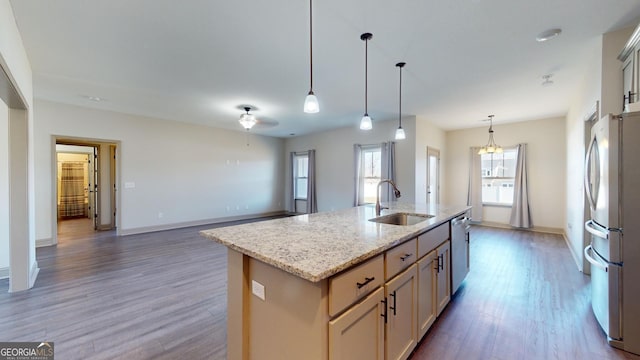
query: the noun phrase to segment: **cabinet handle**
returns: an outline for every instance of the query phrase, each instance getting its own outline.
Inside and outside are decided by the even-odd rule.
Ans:
[[[445,254],[442,254],[438,256],[438,262],[437,266],[438,274],[442,269],[443,271],[444,262],[443,255]]]
[[[380,315],[384,318],[384,322],[386,325],[387,321],[387,299],[385,298],[384,300],[380,300],[382,301],[380,302],[384,304],[384,312]]]
[[[375,277],[365,277],[365,281],[362,283],[358,282],[356,283],[358,288],[359,289],[363,287],[372,281],[375,280]]]
[[[393,307],[390,307],[391,310],[393,310],[393,315],[396,316],[396,291],[395,291],[389,295],[392,297],[393,297]]]
[[[400,257],[400,258],[403,262],[407,259],[413,255],[414,254],[408,253],[404,254],[406,255]]]

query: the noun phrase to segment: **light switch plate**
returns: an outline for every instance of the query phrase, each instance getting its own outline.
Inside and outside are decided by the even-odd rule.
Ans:
[[[252,280],[252,293],[259,298],[264,301],[265,301],[265,289],[264,285],[254,280]]]

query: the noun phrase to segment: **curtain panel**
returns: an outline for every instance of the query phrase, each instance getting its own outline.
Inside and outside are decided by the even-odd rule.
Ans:
[[[315,153],[317,152],[313,149],[308,151],[308,162],[307,185],[307,192],[306,213],[318,213],[317,205],[316,186]]]
[[[514,195],[510,221],[511,226],[522,228],[529,228],[533,227],[530,211],[528,191],[528,184],[526,152],[526,144],[517,144],[517,155],[516,172],[514,182]]]
[[[468,188],[467,205],[471,206],[471,222],[481,222],[483,209],[482,206],[482,185],[481,162],[481,155],[478,154],[480,147],[470,147],[469,177]]]

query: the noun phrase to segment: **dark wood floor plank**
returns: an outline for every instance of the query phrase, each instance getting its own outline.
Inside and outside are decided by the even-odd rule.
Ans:
[[[59,224],[60,232],[58,246],[37,249],[37,258],[41,271],[34,288],[23,293],[7,294],[8,280],[0,280],[0,341],[54,341],[58,359],[226,359],[226,248],[199,236],[198,230],[215,227],[211,225],[122,237],[117,237],[114,232],[93,232],[87,219],[84,224],[64,221]],[[639,359],[609,346],[590,309],[590,279],[578,271],[562,238],[556,235],[479,227],[473,227],[471,237],[471,272],[456,295],[413,354],[412,359]]]

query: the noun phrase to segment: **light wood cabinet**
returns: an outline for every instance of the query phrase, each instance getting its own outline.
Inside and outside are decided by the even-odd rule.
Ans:
[[[406,360],[449,301],[451,292],[450,257],[450,224],[447,222],[331,277],[314,283],[233,250],[228,250],[228,298],[229,318],[240,320],[228,322],[228,359],[255,359],[266,360],[295,359],[332,360],[336,359],[391,360]]]
[[[436,249],[437,261],[437,316],[439,316],[449,302],[451,293],[450,290],[450,242],[446,241]]]
[[[407,359],[416,345],[418,340],[417,333],[417,265],[413,264],[406,270],[385,284],[386,304],[386,334],[385,351],[387,360],[402,360]]]
[[[417,262],[418,278],[418,338],[422,338],[436,320],[437,312],[436,301],[437,291],[436,287],[437,281],[437,258],[436,251],[433,250]]]
[[[623,83],[623,96],[624,98],[620,105],[635,103],[640,99],[640,25],[638,25],[634,32],[625,45],[618,57],[619,60],[622,61]]]
[[[383,314],[384,310],[384,289],[381,287],[355,306],[353,306],[343,314],[337,318],[329,322],[329,359],[336,360],[384,360],[384,335],[385,327]]]

